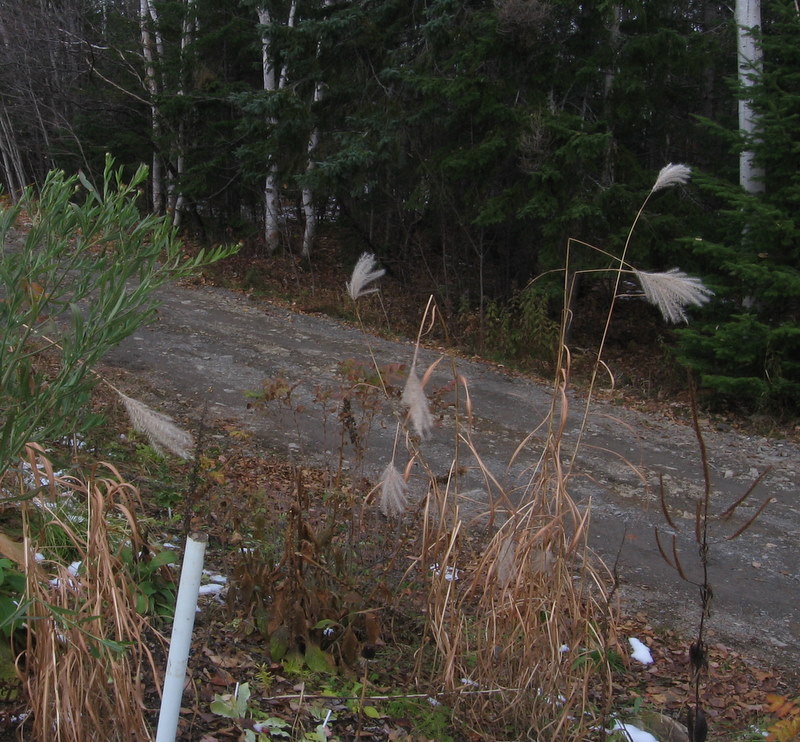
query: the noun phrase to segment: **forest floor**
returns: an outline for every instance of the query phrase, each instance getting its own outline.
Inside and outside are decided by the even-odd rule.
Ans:
[[[431,706],[428,687],[416,687],[413,660],[424,626],[425,605],[416,603],[412,589],[392,594],[385,558],[413,537],[414,522],[392,524],[377,512],[365,515],[374,535],[359,545],[360,557],[350,568],[364,601],[382,601],[380,637],[360,676],[345,672],[327,679],[309,668],[273,661],[263,638],[259,598],[252,588],[281,557],[283,529],[302,491],[310,529],[321,529],[334,478],[344,491],[369,490],[391,455],[393,434],[366,410],[354,411],[363,431],[356,446],[328,405],[354,371],[376,361],[399,387],[414,354],[414,339],[428,295],[383,278],[381,295],[363,301],[362,316],[376,334],[366,334],[357,324],[343,287],[349,272],[323,250],[312,269],[289,256],[261,260],[241,255],[205,279],[164,291],[158,321],[136,332],[108,357],[101,371],[129,394],[172,415],[189,429],[204,429],[200,482],[192,482],[192,466],[139,455],[131,476],[146,501],[145,519],[151,541],[180,548],[184,532],[201,529],[211,537],[207,558],[209,593],[201,598],[190,665],[192,684],[184,699],[180,740],[209,742],[241,739],[242,724],[212,711],[245,682],[252,693],[252,708],[273,720],[275,734],[312,735],[329,710],[334,739],[481,740],[466,728],[453,728],[446,703]],[[682,718],[693,696],[688,655],[701,616],[698,587],[681,579],[659,552],[653,530],[674,541],[688,579],[699,579],[694,523],[695,505],[705,486],[687,395],[656,350],[625,339],[612,348],[608,362],[623,384],[601,390],[580,433],[585,395],[579,378],[586,363],[577,350],[574,365],[578,381],[569,390],[563,449],[577,448],[572,496],[592,508],[590,545],[619,577],[620,638],[637,637],[650,647],[655,663],[644,667],[624,656],[614,677],[614,705],[622,711],[643,705]],[[769,420],[700,415],[711,477],[713,513],[719,515],[763,475],[752,496],[729,521],[713,520],[710,567],[714,598],[706,638],[711,658],[701,690],[713,740],[747,740],[751,725],[763,722],[766,693],[796,696],[800,687],[800,559],[797,548],[800,526],[798,430]],[[425,448],[433,473],[447,475],[453,456],[453,413],[447,397],[454,374],[467,379],[482,461],[511,493],[523,488],[542,439],[536,427],[549,411],[553,397],[546,379],[480,359],[441,328],[426,334],[420,369],[444,357],[426,388],[433,401],[436,428]],[[468,542],[482,549],[481,487],[473,457],[460,453],[459,470],[477,501]],[[102,430],[98,450],[125,456],[127,425],[119,414]],[[412,499],[425,493],[423,472],[411,470]],[[769,498],[770,504],[741,536],[730,538]],[[659,496],[659,482],[665,485],[669,525]],[[106,410],[115,404],[101,392],[97,403]],[[512,453],[528,438],[512,467]],[[155,714],[157,697],[147,699]]]

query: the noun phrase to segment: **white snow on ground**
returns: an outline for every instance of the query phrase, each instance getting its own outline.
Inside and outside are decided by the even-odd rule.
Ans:
[[[649,648],[636,638],[628,638],[632,649],[631,657],[639,662],[643,664],[650,664],[654,662]]]
[[[199,588],[199,595],[212,595],[217,594],[223,591],[225,587],[224,585],[216,583],[201,585]]]
[[[631,724],[626,724],[622,723],[617,720],[614,727],[611,731],[623,730],[629,737],[631,742],[659,742],[658,739],[648,732],[642,730]]]

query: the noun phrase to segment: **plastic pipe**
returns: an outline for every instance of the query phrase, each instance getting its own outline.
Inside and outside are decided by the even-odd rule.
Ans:
[[[156,738],[156,742],[175,742],[191,641],[197,606],[197,601],[204,560],[204,555],[208,539],[207,534],[191,534],[187,539],[177,598]]]

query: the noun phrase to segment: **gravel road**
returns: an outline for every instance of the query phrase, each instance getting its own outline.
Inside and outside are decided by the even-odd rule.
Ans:
[[[328,466],[339,450],[338,426],[330,415],[326,422],[314,396],[316,386],[336,383],[337,362],[349,358],[369,360],[364,337],[359,330],[324,317],[297,314],[223,289],[207,287],[172,287],[163,294],[159,321],[138,331],[104,361],[132,374],[153,393],[147,401],[187,420],[199,415],[205,401],[215,416],[249,428],[263,449],[317,465]],[[704,486],[694,431],[659,416],[600,402],[593,405],[572,480],[573,496],[592,503],[591,543],[607,563],[617,560],[623,597],[629,608],[644,611],[655,625],[691,630],[696,624],[699,610],[698,589],[684,584],[659,555],[653,534],[656,526],[671,534],[658,503],[658,481],[662,475],[679,531],[677,544],[689,573],[697,575],[697,549],[694,539],[694,503]],[[800,666],[800,499],[798,491],[799,448],[792,443],[709,430],[705,436],[713,482],[712,508],[717,514],[737,499],[760,473],[770,470],[749,501],[729,523],[713,522],[710,572],[714,595],[711,629],[717,639],[791,674]],[[453,377],[453,368],[468,380],[482,458],[509,490],[518,487],[537,458],[541,438],[533,435],[514,467],[507,468],[512,452],[546,415],[552,399],[548,388],[486,364],[449,356],[438,368],[428,387],[435,388]],[[297,384],[292,399],[303,410],[270,415],[249,410],[244,392],[259,389],[263,379],[280,377]],[[446,412],[425,448],[429,460],[445,475],[452,459],[453,419]],[[391,455],[394,425],[384,429],[376,425],[364,463],[365,474],[375,477]],[[369,339],[378,363],[410,363],[414,351],[412,343]],[[571,395],[564,445],[574,445],[582,414],[581,400]],[[747,532],[735,540],[726,540],[768,496],[774,500]],[[483,484],[468,459],[462,459],[474,478],[466,484],[480,494]],[[443,354],[422,351],[420,368]]]

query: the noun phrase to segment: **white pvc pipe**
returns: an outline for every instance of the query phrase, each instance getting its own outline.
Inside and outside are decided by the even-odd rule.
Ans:
[[[176,737],[188,659],[190,649],[205,551],[208,539],[207,534],[193,534],[187,538],[177,598],[156,738],[156,742],[174,742]]]

